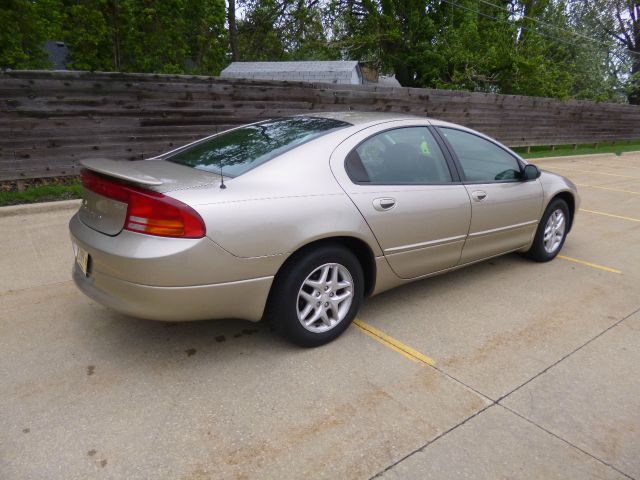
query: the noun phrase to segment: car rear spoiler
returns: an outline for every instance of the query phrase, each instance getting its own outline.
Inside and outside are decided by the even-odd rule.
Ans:
[[[135,162],[131,162],[124,160],[116,160],[96,158],[80,161],[81,165],[88,170],[116,178],[133,183],[145,186],[159,186],[163,184],[163,181],[155,177],[146,174],[135,168]]]

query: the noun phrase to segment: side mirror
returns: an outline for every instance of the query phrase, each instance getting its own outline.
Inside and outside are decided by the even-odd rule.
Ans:
[[[537,166],[536,166],[532,164],[526,164],[523,173],[523,180],[525,181],[534,180],[540,177],[541,173]]]

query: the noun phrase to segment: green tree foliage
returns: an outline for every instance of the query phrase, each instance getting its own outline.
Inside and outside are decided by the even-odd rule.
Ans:
[[[49,64],[46,54],[42,47],[47,38],[47,27],[33,2],[26,0],[4,0],[0,5],[0,65],[5,68],[22,69],[48,68]]]
[[[505,90],[513,74],[517,46],[515,38],[517,31],[516,26],[507,20],[510,12],[463,0],[454,4],[442,3],[440,13],[442,27],[435,36],[433,44],[433,52],[437,62],[431,75],[423,79],[421,86],[479,91],[496,92]]]
[[[10,0],[7,7],[0,8],[0,66],[4,68],[44,68],[48,66],[47,57],[41,46],[47,39],[65,41],[71,50],[70,69],[88,70],[173,73],[196,73],[217,74],[226,64],[225,0]]]
[[[72,52],[69,67],[82,70],[216,74],[232,60],[251,61],[357,59],[374,67],[381,73],[395,75],[402,85],[566,98],[640,102],[640,2],[636,0],[226,0],[138,0],[4,0],[0,7],[0,68],[48,68],[48,61],[42,46],[46,40],[64,40]]]
[[[385,73],[394,73],[402,85],[533,95],[561,98],[588,98],[600,100],[616,100],[615,73],[607,68],[611,44],[602,39],[587,41],[588,34],[577,30],[580,23],[572,5],[563,0],[522,0],[518,1],[480,0],[332,0],[333,33],[337,43],[348,53],[372,61]]]
[[[306,60],[316,60],[339,59],[339,53],[331,48],[327,40],[323,21],[325,17],[320,0],[248,0],[242,5],[247,14],[238,21],[238,54],[240,59],[245,61]]]
[[[100,0],[89,0],[82,2],[65,2],[63,9],[63,22],[60,29],[61,39],[65,41],[71,50],[71,61],[69,68],[80,70],[95,70],[106,71],[118,69],[119,64],[113,59],[113,38],[112,25],[107,3]]]
[[[440,8],[436,2],[421,0],[384,0],[377,2],[370,0],[336,0],[330,8],[334,17],[334,33],[338,44],[349,56],[367,60],[384,72],[394,72],[401,84],[408,86],[421,86],[426,83],[425,79],[434,77],[435,71],[440,71],[436,64],[443,67],[434,48],[438,27],[442,27]]]
[[[613,53],[619,57],[613,63],[621,63],[628,68],[627,74],[628,78],[625,88],[630,103],[640,104],[640,1],[636,0],[582,0],[577,4],[582,4],[586,17],[591,17],[593,29],[599,35],[605,34],[619,49]]]

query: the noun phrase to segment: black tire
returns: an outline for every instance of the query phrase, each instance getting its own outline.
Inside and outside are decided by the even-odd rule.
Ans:
[[[288,340],[300,346],[307,347],[315,347],[323,345],[333,340],[339,336],[347,329],[359,310],[364,294],[364,276],[362,268],[356,256],[347,249],[337,244],[326,244],[310,250],[304,250],[295,254],[276,276],[269,299],[266,318],[270,321],[278,333]],[[298,317],[299,302],[305,302],[298,297],[303,284],[308,277],[318,269],[327,264],[337,264],[347,269],[352,279],[351,298],[351,304],[342,320],[334,319],[338,322],[326,332],[314,332],[304,327]],[[318,328],[326,328],[322,325]]]
[[[556,257],[564,245],[571,221],[570,212],[567,203],[563,200],[558,198],[551,201],[547,207],[538,226],[534,240],[530,250],[526,252],[526,256],[531,259],[538,262],[548,262]],[[544,239],[546,225],[551,215],[559,209],[564,215],[564,234],[559,244],[552,252],[548,252],[545,248]]]

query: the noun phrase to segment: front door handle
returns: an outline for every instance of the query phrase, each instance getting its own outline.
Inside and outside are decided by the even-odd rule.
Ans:
[[[479,190],[477,191],[473,191],[471,195],[473,199],[474,200],[478,202],[484,201],[487,197],[487,193],[485,191]]]
[[[392,209],[396,204],[396,199],[389,197],[385,197],[383,198],[377,198],[373,200],[373,205],[376,210],[381,211],[386,211]]]

